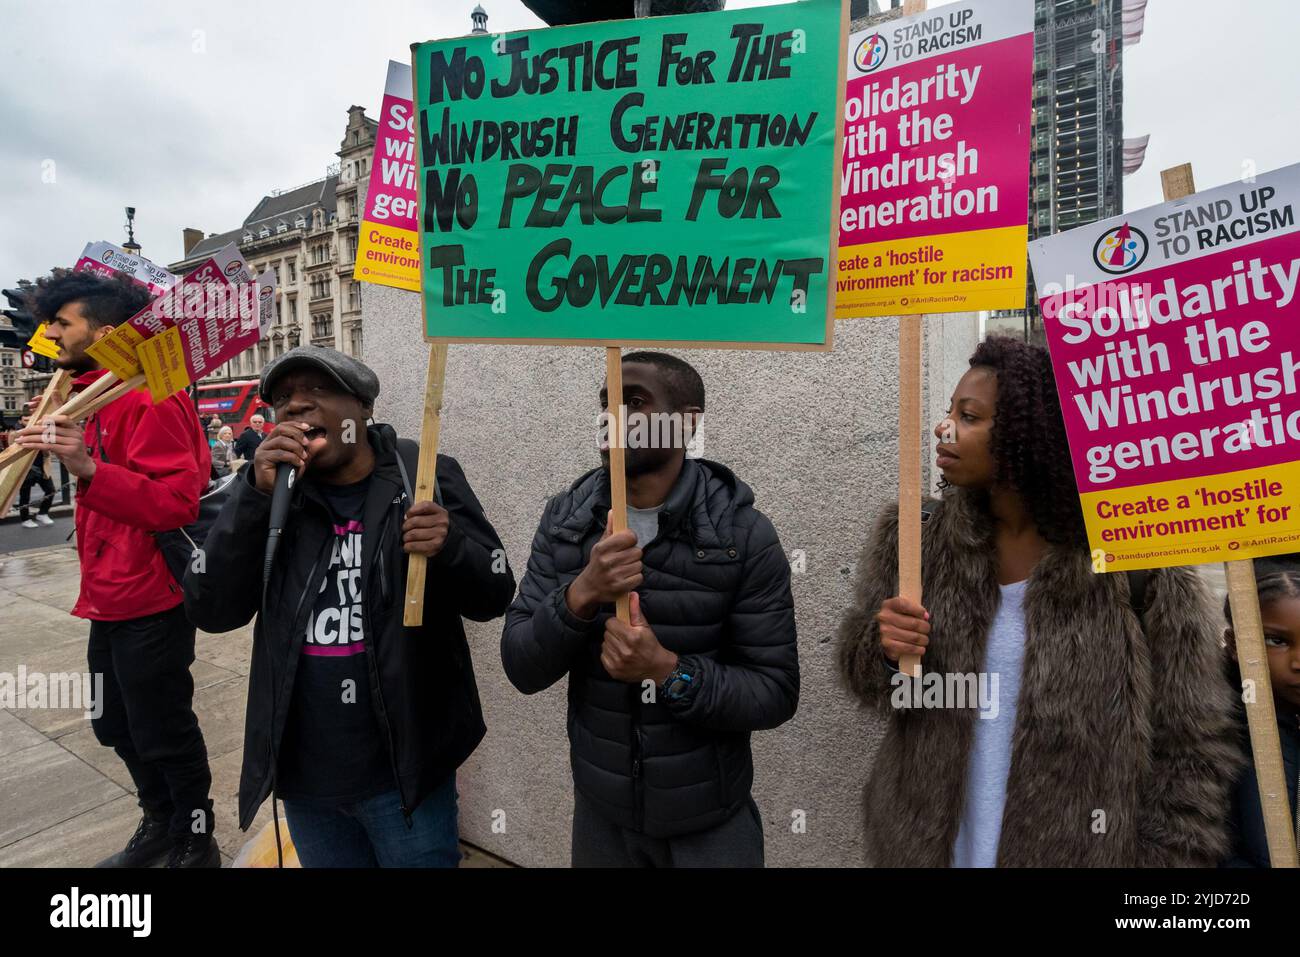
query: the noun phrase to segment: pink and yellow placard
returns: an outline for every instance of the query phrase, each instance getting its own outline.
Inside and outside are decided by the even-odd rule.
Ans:
[[[1097,570],[1116,571],[1240,559],[1300,551],[1300,187],[1300,166],[1292,166],[1242,184],[1229,185],[1034,242],[1030,252],[1084,516]]]
[[[1034,8],[1030,0],[980,0],[943,6],[853,34],[849,40],[836,318],[867,317],[1025,307]]]
[[[390,60],[372,162],[365,207],[360,231],[354,277],[360,281],[418,292],[420,288],[420,257],[417,231],[417,200],[411,70],[408,64]]]

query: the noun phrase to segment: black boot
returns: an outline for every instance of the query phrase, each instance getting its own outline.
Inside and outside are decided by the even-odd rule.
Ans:
[[[168,832],[170,815],[157,815],[145,810],[137,830],[127,843],[125,849],[96,864],[96,868],[143,868],[150,867],[159,862],[170,852],[173,843]]]
[[[165,866],[169,868],[220,868],[222,863],[219,848],[215,838],[205,832],[201,834],[189,834],[175,841]]]

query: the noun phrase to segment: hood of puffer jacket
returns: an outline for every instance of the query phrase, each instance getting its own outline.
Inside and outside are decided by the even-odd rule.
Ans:
[[[729,548],[735,544],[734,519],[737,509],[754,504],[753,490],[725,466],[707,459],[684,459],[681,473],[666,499],[659,517],[661,533],[668,537],[682,530],[699,549]],[[571,542],[580,542],[592,527],[604,528],[611,500],[608,470],[602,467],[592,470],[577,479],[566,492],[554,497],[547,512],[548,523],[553,534]]]

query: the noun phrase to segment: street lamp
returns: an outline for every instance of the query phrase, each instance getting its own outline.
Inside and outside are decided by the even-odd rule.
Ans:
[[[128,233],[128,239],[123,248],[135,255],[139,255],[141,251],[141,246],[135,240],[133,228],[133,223],[136,211],[134,207],[127,206],[125,210],[127,218],[126,228]]]
[[[553,26],[646,16],[718,11],[725,7],[725,0],[617,0],[611,3],[607,0],[597,3],[593,0],[524,0],[524,4],[549,25]]]

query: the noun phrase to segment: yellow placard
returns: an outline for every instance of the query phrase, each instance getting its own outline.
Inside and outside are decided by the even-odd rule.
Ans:
[[[171,327],[143,342],[138,348],[139,360],[154,402],[159,402],[178,391],[187,388],[191,383],[185,359],[180,330],[176,327]]]
[[[1081,494],[1081,503],[1097,570],[1111,572],[1244,559],[1300,550],[1300,461],[1227,473]]]
[[[52,359],[57,359],[59,350],[58,346],[52,341],[44,336],[47,326],[44,322],[37,327],[27,344],[31,351],[40,356]]]
[[[420,257],[417,234],[414,232],[366,221],[361,228],[353,274],[358,281],[391,286],[416,292],[420,291]]]
[[[914,314],[1025,308],[1027,226],[1011,227],[928,236],[843,247],[839,249],[836,303],[836,319],[860,318]]]
[[[127,323],[123,323],[115,328],[111,333],[87,348],[87,352],[102,366],[124,381],[141,372],[140,362],[137,355],[138,346],[146,340],[143,335]]]

